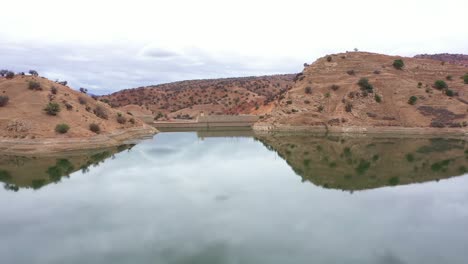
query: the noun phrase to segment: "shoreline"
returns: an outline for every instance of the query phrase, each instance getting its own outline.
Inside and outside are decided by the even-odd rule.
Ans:
[[[0,155],[27,155],[63,153],[78,151],[82,151],[106,148],[133,143],[144,138],[151,137],[160,131],[150,126],[145,126],[143,127],[131,128],[123,130],[118,130],[111,133],[97,135],[92,137],[74,138],[35,138],[37,139],[0,138]]]
[[[395,126],[389,127],[363,127],[359,126],[341,127],[310,126],[275,125],[260,124],[256,124],[252,127],[255,132],[272,132],[270,133],[279,132],[300,132],[323,133],[334,133],[358,135],[363,134],[384,134],[400,135],[404,136],[409,135],[447,136],[468,137],[468,128],[443,128],[421,127],[399,127]]]

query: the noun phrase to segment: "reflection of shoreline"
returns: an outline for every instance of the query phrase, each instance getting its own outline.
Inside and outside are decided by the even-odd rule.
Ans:
[[[360,190],[438,180],[462,175],[467,171],[468,151],[468,145],[464,139],[458,138],[449,139],[393,136],[381,136],[375,137],[367,135],[359,136],[351,136],[343,134],[313,135],[306,133],[257,133],[256,138],[264,144],[269,150],[274,151],[289,164],[296,174],[302,177],[303,181],[309,181],[316,185],[328,188],[347,190]]]
[[[72,173],[80,170],[84,173],[88,172],[91,166],[97,166],[102,162],[120,152],[131,149],[134,145],[122,145],[117,147],[91,151],[85,152],[83,151],[69,152],[59,156],[48,155],[39,157],[33,157],[6,155],[0,156],[0,181],[5,183],[4,186],[7,190],[17,191],[21,188],[27,188],[38,189],[48,184],[60,182],[63,177],[68,177]]]

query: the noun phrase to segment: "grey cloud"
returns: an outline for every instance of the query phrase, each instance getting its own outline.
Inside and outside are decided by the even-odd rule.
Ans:
[[[52,45],[20,43],[9,43],[0,41],[0,58],[2,58],[0,68],[6,68],[16,71],[27,71],[34,68],[42,75],[50,79],[67,80],[71,87],[77,89],[81,87],[88,88],[91,93],[98,94],[104,94],[123,89],[183,80],[247,76],[297,72],[301,70],[302,62],[294,59],[273,61],[268,58],[253,58],[235,54],[227,56],[217,56],[200,49],[189,49],[182,54],[162,49],[145,49],[141,46],[121,45],[110,46],[98,45],[92,46],[68,44],[56,44]],[[142,49],[152,57],[142,59]]]

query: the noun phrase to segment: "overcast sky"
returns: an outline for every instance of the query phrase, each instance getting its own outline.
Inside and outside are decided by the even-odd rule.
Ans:
[[[421,53],[468,53],[468,0],[399,0],[385,1],[365,0],[289,1],[257,0],[172,0],[168,1],[150,0],[113,1],[95,0],[65,1],[61,0],[2,0],[0,4],[0,67],[20,71],[35,69],[42,75],[52,79],[68,80],[73,88],[85,87],[94,93],[101,94],[121,89],[188,79],[242,76],[300,72],[304,62],[310,62],[329,53],[336,53],[357,48],[364,51],[410,56]]]

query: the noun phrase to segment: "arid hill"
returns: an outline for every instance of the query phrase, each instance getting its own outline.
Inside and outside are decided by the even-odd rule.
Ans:
[[[254,126],[258,129],[282,129],[286,130],[318,128],[331,131],[370,131],[391,130],[396,131],[400,128],[424,131],[439,131],[457,131],[462,133],[467,131],[468,91],[467,68],[459,65],[443,64],[434,60],[398,57],[362,52],[351,52],[326,56],[305,67],[304,71],[298,74],[293,88],[281,97],[272,113]]]
[[[208,114],[260,114],[271,111],[271,102],[277,100],[279,96],[292,86],[294,75],[292,74],[267,76],[217,79],[183,81],[165,84],[123,90],[112,94],[100,97],[100,100],[107,102],[114,107],[120,108],[129,105],[138,105],[152,112],[154,116],[162,117],[167,115],[168,118],[194,118],[199,112],[204,112]]]
[[[442,53],[440,54],[422,54],[414,56],[414,58],[431,59],[449,63],[462,65],[468,67],[468,55],[460,54],[456,54]]]
[[[106,104],[96,100],[86,94],[73,90],[62,84],[37,76],[17,75],[10,79],[0,76],[0,99],[4,102],[0,108],[0,147],[3,152],[15,149],[36,151],[39,145],[41,150],[46,152],[52,148],[67,149],[97,147],[121,144],[121,141],[141,135],[149,135],[154,133],[155,129],[145,124],[141,121],[124,112],[113,109]]]

